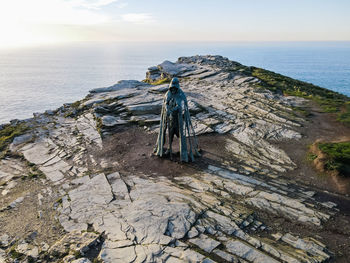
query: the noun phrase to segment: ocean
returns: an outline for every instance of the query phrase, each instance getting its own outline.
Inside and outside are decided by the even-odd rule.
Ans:
[[[78,43],[56,46],[39,47],[33,48],[0,50],[0,123],[4,123],[14,119],[22,119],[32,117],[33,112],[42,112],[48,109],[55,109],[64,103],[71,102],[84,98],[90,89],[110,86],[123,79],[144,79],[148,67],[159,64],[165,60],[176,61],[179,56],[204,55],[208,54],[221,55],[245,65],[261,67],[270,70],[301,80],[309,82],[350,96],[350,42],[294,42],[214,43],[89,43]]]

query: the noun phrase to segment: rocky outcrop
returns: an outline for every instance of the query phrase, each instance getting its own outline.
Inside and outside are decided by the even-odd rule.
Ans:
[[[33,259],[70,262],[88,262],[94,259],[103,262],[326,262],[332,254],[315,236],[299,236],[295,233],[269,227],[256,216],[256,211],[261,211],[318,229],[337,212],[335,205],[314,199],[314,192],[281,178],[280,173],[294,169],[295,165],[285,152],[271,142],[281,140],[296,140],[302,137],[298,130],[304,120],[295,116],[289,106],[303,102],[297,98],[286,98],[261,89],[257,86],[259,80],[246,74],[242,65],[219,56],[182,57],[175,63],[166,61],[156,67],[151,67],[146,75],[150,82],[177,76],[188,99],[196,133],[226,135],[224,149],[230,157],[227,162],[195,169],[191,174],[180,174],[172,178],[165,173],[157,176],[146,172],[115,171],[117,164],[98,159],[95,152],[105,147],[104,142],[120,128],[135,125],[141,126],[149,136],[157,131],[162,100],[167,85],[154,86],[140,81],[122,81],[111,87],[92,90],[88,96],[78,103],[63,106],[51,114],[40,114],[26,122],[30,129],[27,135],[16,138],[10,147],[11,151],[20,154],[23,158],[8,156],[1,161],[0,178],[2,194],[9,197],[3,207],[14,206],[21,211],[21,201],[11,186],[12,182],[20,184],[18,177],[33,167],[44,175],[40,179],[44,184],[35,202],[41,203],[55,196],[56,200],[53,205],[56,218],[66,234],[57,238],[48,248],[30,241],[26,247],[17,241],[8,242],[12,233],[2,233],[0,253],[0,262],[14,262],[13,255],[23,259]]]
[[[154,81],[175,76],[180,77],[181,86],[187,95],[191,112],[193,116],[193,124],[198,135],[207,133],[232,134],[232,139],[227,147],[237,158],[245,162],[242,168],[255,171],[263,167],[269,169],[271,174],[277,174],[296,167],[286,154],[269,143],[268,140],[296,139],[301,138],[301,134],[297,130],[303,120],[295,117],[290,106],[300,103],[299,98],[286,98],[267,91],[258,90],[255,86],[260,81],[253,77],[247,76],[241,71],[242,65],[217,56],[182,58],[176,63],[167,61],[156,67],[151,68],[147,75],[150,81]],[[148,128],[151,132],[157,130],[163,95],[166,90],[167,85],[152,86],[143,82],[131,81],[122,81],[112,87],[92,90],[90,95],[82,102],[82,107],[93,105],[94,114],[95,118],[100,119],[102,135],[108,135],[113,128],[130,123],[137,123]]]

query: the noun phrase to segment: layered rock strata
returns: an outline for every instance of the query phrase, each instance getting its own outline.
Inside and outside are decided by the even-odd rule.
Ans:
[[[147,77],[150,82],[177,76],[188,99],[196,134],[226,134],[225,149],[230,157],[227,162],[196,169],[192,174],[170,177],[165,174],[156,177],[152,174],[115,171],[113,163],[106,163],[97,159],[92,150],[103,149],[105,139],[115,134],[118,128],[139,125],[151,136],[158,129],[161,104],[168,84],[152,85],[138,81],[121,81],[112,87],[95,89],[84,99],[78,103],[63,106],[56,111],[39,114],[25,122],[30,128],[26,134],[16,138],[10,147],[11,152],[24,157],[9,156],[0,161],[0,180],[3,199],[1,213],[16,213],[33,194],[30,189],[22,194],[14,190],[22,177],[33,167],[42,175],[36,189],[36,206],[39,210],[39,217],[46,200],[57,199],[53,208],[56,218],[66,234],[50,244],[44,244],[6,233],[1,233],[0,262],[15,262],[12,256],[44,262],[89,262],[94,259],[103,262],[304,262],[327,262],[332,254],[316,236],[298,236],[294,233],[271,228],[257,218],[255,211],[262,211],[319,229],[337,210],[334,203],[316,201],[313,191],[280,177],[281,173],[294,169],[295,165],[285,152],[277,147],[272,141],[296,140],[303,136],[297,131],[304,120],[294,115],[291,107],[303,103],[302,99],[294,97],[284,97],[258,88],[259,80],[244,73],[240,64],[219,56],[182,57],[175,63],[167,61],[148,70]]]

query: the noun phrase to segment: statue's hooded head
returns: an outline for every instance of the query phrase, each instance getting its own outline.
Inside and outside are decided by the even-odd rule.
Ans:
[[[174,94],[178,91],[180,87],[179,83],[179,79],[176,77],[174,77],[171,81],[169,87],[170,92]]]

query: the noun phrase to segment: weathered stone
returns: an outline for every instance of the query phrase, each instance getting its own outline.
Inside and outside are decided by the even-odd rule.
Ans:
[[[249,246],[237,240],[233,241],[228,241],[226,244],[226,248],[229,252],[249,261],[249,262],[260,263],[277,263],[279,262],[274,259],[266,255],[252,247]]]
[[[10,239],[9,235],[5,234],[2,234],[0,237],[0,243],[2,247],[7,247],[9,245]]]
[[[170,78],[178,75],[179,74],[189,70],[192,70],[194,67],[194,65],[184,64],[173,63],[169,61],[165,61],[159,65],[158,66],[162,71],[168,73]]]
[[[142,115],[132,116],[130,119],[131,122],[137,122],[141,124],[143,124],[142,123],[146,125],[159,124],[160,122],[160,115],[158,114],[144,114],[146,115]]]
[[[306,222],[311,223],[316,225],[320,225],[321,223],[322,214],[318,213],[302,204],[300,201],[285,197],[275,193],[272,194],[264,192],[257,193],[252,193],[253,197],[246,200],[246,202],[251,204],[257,207],[269,210],[270,212],[277,213],[283,213],[288,215],[288,217],[296,219],[302,222]]]
[[[65,173],[69,170],[71,166],[64,161],[59,161],[51,165],[43,166],[39,168],[51,181],[56,182],[62,180],[64,177],[64,173]]]
[[[289,244],[298,249],[301,249],[312,255],[317,256],[320,258],[325,261],[331,257],[328,254],[324,252],[325,247],[310,240],[305,240],[294,236],[288,233],[281,237],[282,241],[283,241]]]
[[[161,111],[162,105],[161,100],[159,100],[159,101],[141,104],[135,105],[131,105],[127,106],[127,109],[131,114],[136,115],[154,114],[159,115]]]
[[[182,259],[186,262],[202,262],[202,261],[205,257],[205,256],[193,250],[188,249],[184,251],[182,256],[181,259]]]
[[[90,93],[96,93],[109,92],[118,90],[123,89],[131,89],[136,88],[142,86],[148,86],[149,84],[135,80],[121,80],[116,84],[112,86],[104,88],[98,88],[90,90]]]
[[[192,121],[194,130],[196,135],[199,135],[207,133],[212,133],[213,131],[209,126],[205,125],[205,124],[195,120]]]
[[[11,208],[14,208],[19,204],[22,202],[23,202],[24,198],[23,196],[21,197],[20,197],[15,200],[9,204],[10,209]]]
[[[70,216],[73,220],[76,219],[82,221],[85,219],[95,218],[97,212],[94,206],[103,206],[108,204],[113,198],[111,187],[106,178],[104,174],[100,174],[95,176],[86,183],[73,190],[68,193],[71,200],[70,205],[71,211]]]
[[[215,263],[215,261],[214,261],[209,258],[205,258],[202,262],[203,263]]]
[[[16,250],[17,252],[23,254],[27,256],[29,256],[35,259],[38,257],[39,253],[38,247],[31,245],[25,242],[24,242],[17,244]]]
[[[46,252],[44,251],[48,251],[49,247],[50,248],[48,244],[46,242],[42,242],[40,245],[41,249],[39,250]]]
[[[101,220],[93,220],[95,229],[100,232],[105,232],[109,239],[113,241],[121,241],[128,240],[128,236],[126,232],[130,229],[130,227],[125,221],[119,213],[105,213],[107,214],[103,215]]]
[[[0,248],[0,263],[7,263],[6,257],[6,253],[5,250],[4,250]]]
[[[229,262],[237,263],[239,262],[237,258],[234,256],[224,251],[217,249],[216,249],[212,252],[221,258]]]
[[[189,242],[197,246],[208,253],[211,253],[214,249],[220,245],[220,242],[217,241],[203,234],[201,234],[198,238],[194,238],[189,240]]]
[[[80,231],[74,231],[72,232],[67,234],[60,240],[55,243],[48,251],[49,254],[54,257],[62,257],[62,256],[67,254],[70,250],[74,252],[78,252],[83,255],[93,246],[97,243],[99,239],[99,235],[95,233],[91,232],[85,232],[81,233]]]
[[[169,84],[165,84],[163,85],[159,85],[151,87],[150,87],[148,91],[150,92],[159,93],[164,93],[168,90],[169,86]]]
[[[13,143],[12,141],[13,146],[16,146],[20,144],[26,143],[33,139],[33,135],[31,134],[25,134],[18,136],[14,138]]]
[[[91,261],[87,258],[81,258],[77,259],[71,262],[74,263],[91,263]]]
[[[50,154],[51,147],[50,147],[48,142],[40,142],[42,143],[35,142],[37,143],[27,145],[23,150],[24,157],[29,161],[38,165],[44,164],[46,162],[55,157],[55,154]]]
[[[113,193],[115,197],[123,199],[127,199],[130,200],[129,193],[127,186],[123,180],[121,178],[119,173],[117,172],[107,176],[107,177],[112,188]]]
[[[136,237],[138,242],[147,243],[151,243],[168,244],[172,239],[171,237],[180,239],[185,236],[195,219],[195,215],[187,205],[183,203],[168,203],[166,198],[153,196],[155,197],[140,199],[135,201],[126,209],[122,212],[130,225],[132,225],[136,232]],[[140,214],[140,210],[144,212]],[[157,216],[162,215],[164,216]]]
[[[133,262],[136,258],[135,248],[133,246],[129,247],[119,248],[115,248],[113,247],[113,243],[109,242],[104,242],[100,253],[98,257],[104,262],[107,263],[129,262]]]
[[[72,262],[77,258],[73,255],[68,255],[66,256],[62,259],[63,263],[71,263]]]
[[[76,122],[76,127],[88,142],[89,144],[92,143],[96,144],[99,148],[102,148],[102,140],[100,135],[97,129],[97,125],[96,121],[94,117],[90,112],[79,117],[77,121]]]
[[[120,118],[113,116],[107,115],[102,117],[102,125],[108,127],[113,127],[117,125],[121,125],[129,123],[127,121],[123,120]]]
[[[193,227],[192,227],[190,231],[187,233],[187,237],[189,238],[193,238],[199,235],[199,233],[197,229]]]
[[[229,235],[230,235],[239,228],[236,224],[235,222],[234,222],[229,218],[225,216],[215,213],[211,211],[207,211],[205,214],[208,219],[213,219],[215,220],[215,224],[214,227],[221,231],[226,233]]]

